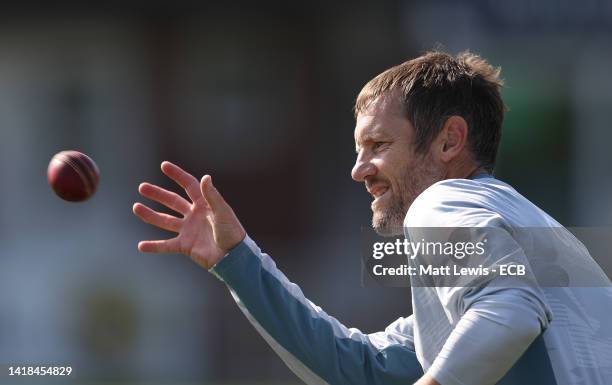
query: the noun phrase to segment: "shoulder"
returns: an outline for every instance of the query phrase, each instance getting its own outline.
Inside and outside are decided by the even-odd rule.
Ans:
[[[512,187],[494,178],[483,178],[478,180],[462,179],[449,179],[438,182],[429,187],[418,196],[408,210],[404,223],[404,227],[456,227],[499,226],[503,212],[508,210],[508,196],[512,196],[513,192],[518,195]]]

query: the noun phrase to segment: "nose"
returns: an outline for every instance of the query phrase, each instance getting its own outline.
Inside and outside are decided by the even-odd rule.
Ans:
[[[352,179],[358,182],[364,182],[367,177],[375,175],[377,172],[376,166],[369,161],[365,161],[358,156],[355,164],[351,172]]]

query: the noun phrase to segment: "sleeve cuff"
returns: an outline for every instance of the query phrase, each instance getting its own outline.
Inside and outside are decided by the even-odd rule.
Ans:
[[[254,257],[254,252],[253,247],[255,244],[253,240],[247,235],[244,239],[233,248],[215,264],[208,271],[220,280],[226,282],[230,275],[240,272],[241,267],[244,266],[244,263],[239,263],[245,259],[245,258]]]

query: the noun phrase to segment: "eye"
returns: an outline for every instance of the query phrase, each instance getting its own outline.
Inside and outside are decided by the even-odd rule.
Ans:
[[[387,142],[374,142],[372,145],[372,150],[374,151],[378,150],[383,147],[383,146],[387,144]]]

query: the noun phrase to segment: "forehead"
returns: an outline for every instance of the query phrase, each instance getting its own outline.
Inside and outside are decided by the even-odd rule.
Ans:
[[[356,124],[354,135],[356,144],[358,145],[369,140],[382,139],[387,138],[410,137],[412,129],[410,122],[405,116],[399,98],[392,95],[383,95],[370,102],[366,108],[357,115]]]

